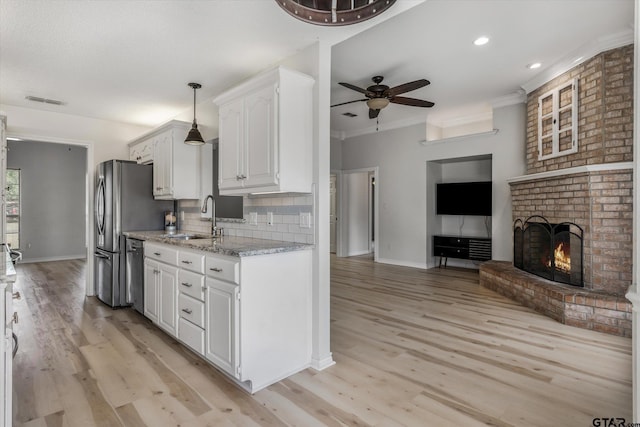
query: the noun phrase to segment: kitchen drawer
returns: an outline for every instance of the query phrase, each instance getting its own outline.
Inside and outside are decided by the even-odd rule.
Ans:
[[[187,295],[181,293],[179,296],[179,300],[178,304],[179,308],[179,317],[188,320],[198,326],[204,327],[204,302],[195,299]]]
[[[178,328],[178,339],[186,345],[191,348],[199,354],[204,356],[204,352],[205,334],[203,329],[180,317]]]
[[[236,283],[239,283],[239,266],[240,260],[238,258],[215,256],[206,256],[206,274],[211,277]]]
[[[144,251],[145,257],[151,258],[156,260],[176,266],[178,266],[178,252],[177,248],[173,248],[165,245],[161,245],[145,241],[144,246]]]
[[[180,269],[178,273],[178,281],[179,285],[178,287],[180,292],[199,300],[204,301],[204,275],[199,274]]]
[[[178,264],[180,267],[197,273],[204,274],[204,259],[205,257],[203,253],[189,251],[181,249],[178,254]]]

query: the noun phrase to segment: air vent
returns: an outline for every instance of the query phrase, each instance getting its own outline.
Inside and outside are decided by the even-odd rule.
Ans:
[[[29,96],[25,96],[25,100],[26,99],[30,101],[43,103],[55,105],[64,105],[65,103],[61,101],[57,100],[42,98],[43,97]]]
[[[345,116],[350,117],[355,117],[358,115],[350,112],[346,112],[342,114]]]

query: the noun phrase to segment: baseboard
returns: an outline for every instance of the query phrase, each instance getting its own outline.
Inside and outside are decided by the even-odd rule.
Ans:
[[[23,259],[17,262],[19,263],[17,264],[30,263],[45,262],[62,261],[80,259],[86,259],[86,253],[81,255],[73,255],[57,257],[51,257],[35,258]]]
[[[347,257],[364,255],[372,253],[372,252],[368,250],[363,250],[365,251],[357,251],[349,253],[345,255]]]
[[[317,371],[321,371],[327,368],[336,364],[332,357],[332,355],[330,352],[329,356],[321,360],[312,358],[311,363],[311,368]]]
[[[427,267],[426,263],[419,263],[407,261],[399,260],[388,259],[382,258],[378,258],[377,261],[379,263],[395,265],[409,267],[421,269],[427,269]]]

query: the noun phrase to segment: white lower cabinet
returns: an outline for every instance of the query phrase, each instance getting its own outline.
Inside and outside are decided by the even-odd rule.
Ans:
[[[171,245],[152,243],[145,244],[145,315],[235,381],[239,386],[253,393],[310,366],[311,362],[311,273],[312,269],[311,250],[306,250],[242,257],[225,256],[204,251],[183,250]]]
[[[206,311],[205,322],[206,338],[205,357],[217,366],[232,376],[238,378],[240,373],[238,369],[238,326],[239,286],[207,277],[206,282],[206,295],[205,299]]]
[[[165,264],[145,257],[144,299],[145,305],[144,310],[145,316],[161,327],[173,336],[177,336],[177,285],[178,271],[177,267]]]
[[[158,285],[157,276],[159,272],[159,263],[148,258],[145,258],[144,263],[144,315],[155,323],[158,323]]]
[[[177,336],[177,324],[178,320],[177,307],[177,302],[178,290],[177,286],[178,268],[167,264],[159,263],[159,308],[158,325],[164,329],[173,336]]]

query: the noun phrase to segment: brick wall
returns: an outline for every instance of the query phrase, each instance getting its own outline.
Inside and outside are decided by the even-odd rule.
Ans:
[[[584,257],[583,261],[585,288],[609,292],[622,295],[631,283],[632,267],[632,169],[587,172],[521,182],[511,183],[513,219],[519,218],[523,220],[532,215],[541,215],[552,223],[573,222],[584,229]]]
[[[629,161],[633,160],[632,146],[633,140],[633,44],[598,54],[532,92],[528,94],[527,107],[526,154],[527,170],[529,174],[568,168],[578,166]],[[578,152],[564,156],[542,161],[538,161],[538,96],[574,78],[578,78]]]

